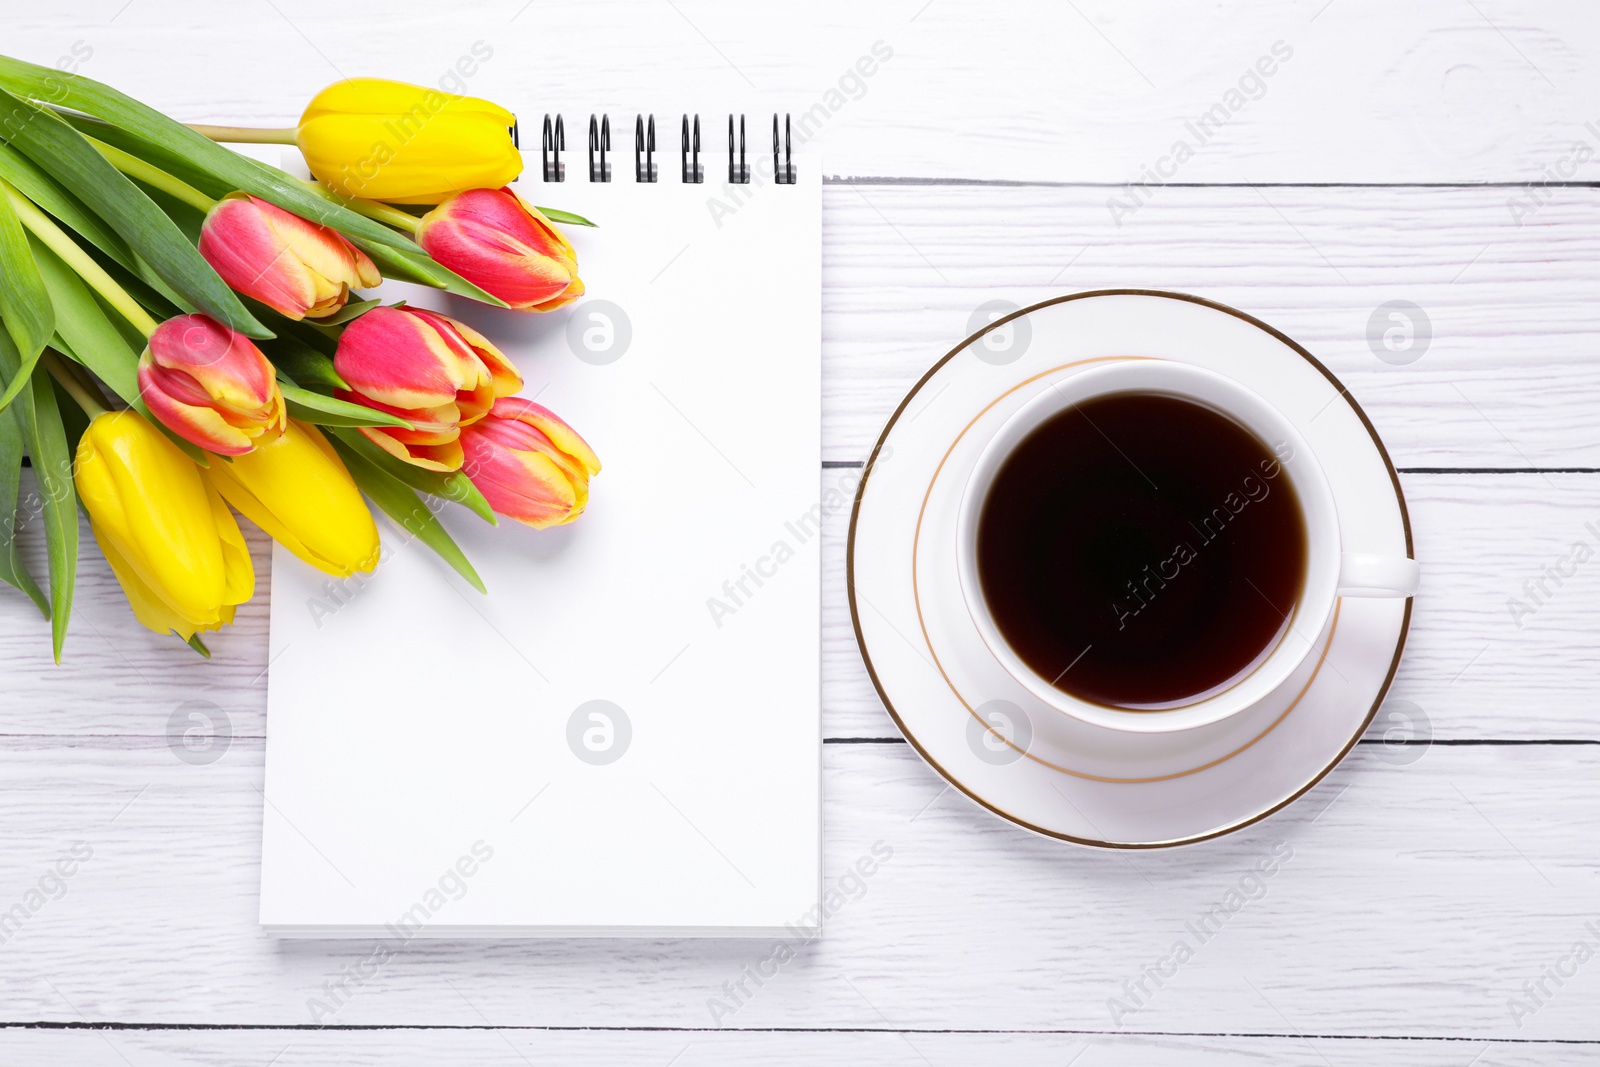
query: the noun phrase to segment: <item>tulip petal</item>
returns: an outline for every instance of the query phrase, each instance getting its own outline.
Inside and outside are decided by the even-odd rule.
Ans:
[[[206,484],[207,496],[217,531],[222,555],[224,576],[223,606],[233,606],[248,601],[254,594],[255,576],[247,545],[235,519],[214,485]],[[217,467],[230,466],[220,462]]]
[[[181,403],[174,399],[172,388],[163,388],[156,378],[159,370],[141,365],[138,377],[140,391],[152,413],[169,429],[185,440],[200,447],[224,456],[239,456],[249,452],[254,446],[254,436],[231,424],[218,412],[208,407]]]
[[[475,383],[461,388],[457,395],[460,424],[466,425],[476,421],[486,414],[497,396],[513,393],[523,385],[520,374],[507,358],[484,337],[463,323],[427,309],[408,307],[403,310],[431,326],[440,342],[463,360],[471,360],[479,371]]]
[[[508,110],[486,101],[385,79],[357,78],[335,83],[316,95],[303,114],[296,134],[298,143],[314,175],[343,194],[398,203],[435,203],[462,189],[502,186],[520,174],[523,162],[508,132],[516,120]]]
[[[226,456],[246,453],[264,432],[281,430],[286,409],[271,365],[249,339],[202,315],[180,315],[162,322],[152,334],[138,365],[139,391],[156,417],[175,433],[194,444]]]
[[[568,305],[574,302],[585,293],[586,289],[581,279],[574,277],[566,290],[557,296],[538,304],[530,305],[526,310],[541,312],[551,311]]]
[[[599,457],[582,437],[569,425],[549,409],[525,398],[512,397],[498,400],[492,412],[497,419],[514,420],[537,429],[559,449],[576,460],[588,475],[595,475],[602,469]]]
[[[315,284],[318,299],[308,315],[313,318],[336,311],[345,305],[350,289],[379,284],[383,280],[370,259],[334,229],[319,225],[264,201],[255,201],[268,228],[304,266]]]
[[[352,287],[377,285],[382,279],[371,260],[334,229],[316,224],[257,197],[235,192],[219,201],[206,216],[199,243],[201,254],[234,289],[259,300],[293,319],[324,316],[344,307]]]
[[[425,319],[394,307],[375,307],[344,327],[335,357],[335,370],[358,394],[396,408],[411,409],[435,407],[454,400],[459,389],[474,388],[487,374],[477,357],[453,347]]]
[[[200,384],[208,396],[240,408],[260,406],[270,399],[274,381],[271,365],[249,339],[204,316],[191,314],[176,316],[161,323],[151,335],[148,348],[153,361],[163,368],[181,370]]]
[[[542,213],[528,205],[508,189],[473,189],[450,198],[425,215],[415,237],[432,257],[517,309],[546,309],[572,302],[583,289],[568,293],[577,281],[576,254],[570,243]]]
[[[139,413],[125,410],[97,415],[81,438],[76,459],[75,481],[98,542],[102,545],[141,623],[164,632],[171,628],[186,639],[198,630],[215,629],[232,617],[231,605],[248,597],[253,588],[253,569],[235,522],[202,480],[198,468]]]
[[[577,495],[570,480],[548,455],[514,451],[497,445],[473,429],[463,435],[465,466],[473,482],[496,512],[536,528],[543,528],[563,522],[572,512],[577,503]]]
[[[459,438],[436,443],[401,443],[383,429],[371,427],[358,427],[358,431],[369,440],[397,458],[423,469],[448,473],[461,469],[463,462],[463,453]]]
[[[493,393],[496,398],[514,395],[524,384],[521,374],[508,357],[483,335],[465,323],[419,308],[412,308],[413,313],[421,315],[443,332],[445,324],[456,333],[488,370],[493,383]]]
[[[341,578],[375,569],[379,554],[379,535],[371,515],[342,462],[315,427],[292,420],[283,435],[230,464],[214,464],[203,476],[233,506],[296,556],[328,574]]]
[[[186,641],[201,627],[180,615],[148,585],[123,555],[115,538],[108,534],[102,525],[91,518],[90,525],[92,533],[121,587],[137,620],[152,631],[162,634],[174,632]]]
[[[397,115],[408,116],[419,106],[432,113],[454,116],[465,114],[484,115],[507,129],[516,121],[514,115],[503,107],[485,99],[446,93],[442,91],[395,80],[369,77],[347,78],[331,84],[315,95],[302,115],[302,121],[323,116],[366,115],[387,118]]]
[[[291,319],[300,320],[315,302],[315,282],[310,273],[267,223],[263,214],[248,196],[229,196],[218,202],[207,215],[198,243],[200,253],[232,289],[268,305]]]

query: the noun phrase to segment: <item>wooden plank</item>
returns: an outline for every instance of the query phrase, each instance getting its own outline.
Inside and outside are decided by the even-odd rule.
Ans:
[[[1420,706],[1434,738],[1600,738],[1595,694],[1600,691],[1600,663],[1593,609],[1600,586],[1600,562],[1576,563],[1575,543],[1600,550],[1600,537],[1584,524],[1600,525],[1600,477],[1589,475],[1404,475],[1424,577],[1406,657],[1391,696]],[[7,699],[0,711],[0,734],[163,737],[193,725],[185,706],[196,700],[203,715],[220,710],[238,736],[264,736],[269,551],[259,531],[248,531],[258,575],[258,596],[241,610],[234,626],[210,641],[214,659],[205,662],[177,643],[139,628],[86,529],[74,619],[63,666],[50,665],[47,626],[18,593],[0,589],[0,668],[7,680]],[[826,737],[898,736],[868,679],[855,644],[844,587],[844,552],[848,511],[827,513],[823,538],[823,694]],[[822,488],[851,492],[857,472],[831,468],[821,472]],[[43,543],[25,527],[23,537],[36,567],[42,559]],[[1547,576],[1557,566],[1573,574]]]
[[[399,1063],[485,1067],[525,1067],[529,1063],[676,1064],[685,1067],[739,1067],[756,1062],[771,1067],[829,1062],[907,1067],[941,1064],[1005,1063],[1011,1067],[1059,1067],[1080,1057],[1099,1067],[1164,1067],[1177,1061],[1188,1067],[1231,1067],[1238,1064],[1281,1064],[1287,1056],[1311,1063],[1357,1067],[1375,1062],[1406,1067],[1461,1067],[1463,1054],[1485,1049],[1485,1043],[1454,1040],[1319,1039],[1281,1037],[835,1032],[727,1033],[697,1031],[533,1031],[483,1028],[464,1030],[229,1030],[83,1031],[0,1030],[0,1054],[10,1062],[67,1062],[80,1067],[124,1067],[128,1064],[224,1067],[295,1067],[336,1063],[348,1067],[375,1067]],[[1495,1067],[1538,1067],[1591,1061],[1593,1046],[1515,1043],[1490,1046],[1479,1063]]]
[[[999,298],[1023,306],[1074,291],[1122,287],[1170,289],[1204,296],[1248,312],[1297,339],[1332,370],[1366,409],[1400,467],[1600,467],[1600,377],[1593,372],[1600,345],[1600,307],[1590,296],[1600,284],[1600,192],[1561,189],[1538,215],[1518,225],[1506,209],[1504,189],[1166,189],[1119,227],[1108,218],[1104,189],[896,187],[862,185],[825,189],[824,310],[824,442],[828,461],[862,460],[896,405],[925,370],[968,334],[978,306]],[[1368,330],[1376,309],[1394,299],[1422,307],[1432,335],[1401,354],[1414,360],[1398,366],[1379,357]]]
[[[398,942],[380,959],[373,941],[275,944],[255,926],[262,771],[259,741],[235,741],[215,763],[182,762],[157,738],[82,746],[76,739],[8,738],[0,746],[0,870],[6,871],[0,915],[10,915],[0,989],[8,1019],[72,1022],[393,1025],[669,1026],[719,1030],[782,1027],[1341,1035],[1600,1040],[1593,1009],[1600,964],[1583,964],[1526,1017],[1514,1020],[1507,1002],[1584,940],[1600,941],[1592,886],[1600,865],[1588,836],[1571,830],[1600,820],[1600,747],[1436,747],[1404,767],[1365,747],[1302,802],[1248,831],[1195,848],[1162,854],[1094,853],[1029,836],[948,790],[905,744],[825,747],[825,937],[772,964],[774,943],[741,941]],[[66,877],[46,878],[75,846],[81,859]],[[1180,940],[1192,945],[1187,962],[1164,963]],[[1169,970],[1158,988],[1145,972],[1154,966]],[[758,987],[744,968],[769,970]]]
[[[385,11],[381,20],[340,6],[286,0],[261,18],[219,19],[204,9],[147,1],[113,20],[97,9],[52,11],[48,20],[19,9],[6,15],[7,51],[47,64],[66,63],[190,121],[288,126],[317,89],[344,75],[381,75],[437,85],[459,68],[470,73],[458,84],[521,111],[530,144],[544,112],[564,112],[578,142],[587,114],[607,110],[626,127],[641,108],[666,118],[670,145],[680,111],[702,112],[714,142],[729,109],[751,114],[759,157],[771,112],[789,111],[833,174],[1135,182],[1158,167],[1177,181],[1538,181],[1583,142],[1595,150],[1600,71],[1592,61],[1600,30],[1583,0],[1544,2],[1426,0],[1400,7],[1377,0],[1310,0],[1289,7],[1269,0],[1241,0],[1224,13],[1174,2],[1128,6],[1104,0],[1030,0],[998,6],[973,0],[866,0],[808,8],[775,28],[766,12],[728,0],[601,0],[565,9],[479,0]],[[274,75],[264,80],[240,56],[271,54]],[[1593,180],[1600,162],[1586,158],[1570,175]],[[150,64],[153,54],[185,54],[183,65]],[[1180,140],[1193,155],[1177,163]]]

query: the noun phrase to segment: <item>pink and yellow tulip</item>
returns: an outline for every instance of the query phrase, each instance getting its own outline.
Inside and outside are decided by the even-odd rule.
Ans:
[[[452,471],[462,467],[461,428],[482,419],[499,398],[511,395],[522,386],[522,378],[510,361],[486,338],[461,322],[428,310],[409,306],[374,308],[350,323],[341,334],[334,362],[336,371],[351,388],[336,392],[339,398],[393,414],[411,423],[413,428],[363,427],[360,432],[394,456],[427,470]]]
[[[602,470],[599,458],[579,434],[547,408],[518,396],[497,400],[486,418],[462,430],[461,442],[465,456],[464,470],[497,513],[538,529],[568,523],[583,513],[588,500],[590,478]]]
[[[286,417],[285,405],[272,366],[250,339],[201,314],[178,315],[160,324],[151,335],[137,367],[139,390],[152,413],[169,429],[192,444],[222,455],[239,456],[249,452],[264,434],[282,433]]]
[[[584,292],[573,247],[544,215],[524,202],[509,189],[475,189],[452,196],[423,216],[416,234],[419,244],[437,261],[517,309],[547,311],[569,304]]]
[[[383,279],[370,259],[335,230],[314,223],[245,193],[233,193],[217,202],[204,220],[198,244],[200,253],[230,287],[265,304],[292,319],[322,318],[344,308],[352,288],[377,286]]]

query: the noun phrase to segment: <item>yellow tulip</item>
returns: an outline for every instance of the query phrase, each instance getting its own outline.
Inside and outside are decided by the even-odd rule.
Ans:
[[[307,107],[296,130],[296,141],[313,175],[337,192],[347,196],[397,203],[436,204],[452,194],[474,188],[502,188],[522,171],[522,159],[509,131],[516,121],[513,113],[488,101],[386,79],[354,78],[337,82],[318,93]]]
[[[356,572],[369,573],[378,565],[380,542],[373,518],[344,465],[317,427],[290,419],[285,432],[230,462],[213,462],[203,477],[234,507],[300,559],[329,574],[343,579]]]
[[[98,414],[81,438],[76,455],[75,484],[90,518],[91,529],[141,623],[159,633],[175,632],[187,641],[198,631],[214,630],[233,621],[235,606],[248,600],[254,592],[254,570],[242,534],[222,498],[201,477],[199,468],[139,413],[127,410]]]

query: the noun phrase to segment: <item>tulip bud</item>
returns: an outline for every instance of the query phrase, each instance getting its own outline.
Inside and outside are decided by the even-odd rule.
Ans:
[[[346,578],[357,572],[370,573],[379,562],[379,536],[373,518],[342,461],[315,426],[289,419],[285,432],[230,463],[213,463],[202,475],[230,504],[300,559],[335,577]]]
[[[264,432],[281,432],[286,418],[284,402],[272,366],[250,339],[201,314],[178,315],[160,324],[150,337],[138,365],[139,393],[162,424],[184,439],[200,447],[223,455],[236,456],[249,452]]]
[[[175,632],[186,641],[198,631],[214,630],[233,621],[235,606],[249,599],[254,590],[254,574],[248,550],[233,517],[220,496],[201,478],[200,469],[140,414],[130,409],[96,415],[80,440],[75,459],[75,483],[90,520],[91,529],[140,622],[157,633]]]
[[[461,467],[460,428],[484,417],[498,397],[509,396],[523,385],[515,367],[491,342],[463,323],[424,308],[408,307],[375,307],[350,323],[341,334],[334,361],[336,373],[352,388],[336,392],[339,398],[393,414],[411,423],[414,428],[362,427],[360,432],[394,456],[428,470],[451,471]]]
[[[577,273],[576,250],[542,213],[526,204],[509,189],[475,189],[452,196],[423,216],[415,238],[433,259],[517,309],[547,311],[569,304],[585,291]]]
[[[355,78],[333,83],[315,96],[302,115],[295,137],[313,175],[342,195],[396,203],[437,204],[453,193],[468,189],[505,186],[522,171],[522,158],[509,132],[517,120],[508,110],[487,101],[385,79]]]
[[[204,221],[198,243],[199,252],[231,288],[265,304],[292,319],[327,317],[344,307],[353,288],[378,286],[383,279],[370,259],[335,230],[314,223],[245,193],[233,193],[214,204]]]
[[[588,499],[590,478],[601,470],[600,461],[588,444],[567,424],[544,407],[520,397],[498,399],[486,418],[462,430],[461,443],[466,457],[463,469],[496,512],[536,528],[570,523],[584,511]]]

